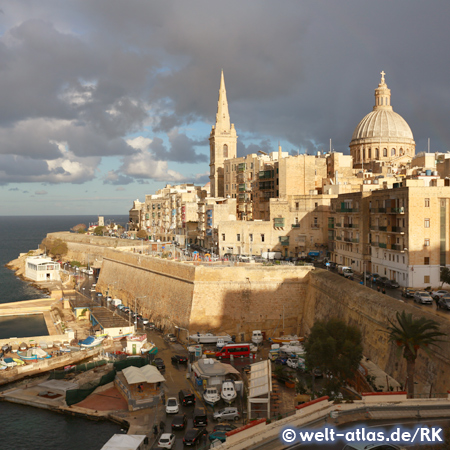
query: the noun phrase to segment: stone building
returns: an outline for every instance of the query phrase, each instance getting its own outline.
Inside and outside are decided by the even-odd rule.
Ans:
[[[411,129],[405,120],[398,114],[394,112],[391,103],[391,92],[388,88],[385,81],[385,73],[381,72],[381,81],[375,91],[375,105],[372,112],[368,114],[362,119],[354,130],[350,144],[350,152],[353,158],[354,163],[354,167],[361,167],[365,166],[369,168],[373,167],[375,162],[396,167],[407,164],[410,162],[415,153],[415,143]]]

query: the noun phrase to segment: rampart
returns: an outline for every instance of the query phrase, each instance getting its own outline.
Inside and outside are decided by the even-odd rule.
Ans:
[[[235,266],[216,264],[207,265],[177,262],[101,246],[96,244],[97,237],[90,236],[95,245],[78,241],[88,237],[65,233],[70,257],[78,252],[101,255],[103,263],[97,287],[102,293],[117,297],[133,307],[136,303],[141,311],[159,326],[165,327],[166,332],[176,331],[175,326],[186,329],[177,331],[184,340],[187,332],[221,331],[236,335],[238,339],[249,341],[251,330],[260,329],[266,332],[267,336],[276,336],[283,332],[287,334],[306,334],[316,320],[338,317],[360,328],[363,336],[364,354],[404,385],[406,380],[406,364],[396,346],[388,342],[387,328],[390,320],[394,322],[396,313],[404,310],[411,313],[416,317],[427,317],[438,322],[442,331],[450,335],[450,323],[447,318],[432,314],[355,283],[326,270],[289,266],[265,266],[246,264]],[[435,392],[445,393],[448,388],[447,376],[450,372],[450,342],[443,342],[433,356],[421,351],[416,362],[416,379],[419,383],[417,391],[422,393]],[[78,242],[71,241],[74,236]]]

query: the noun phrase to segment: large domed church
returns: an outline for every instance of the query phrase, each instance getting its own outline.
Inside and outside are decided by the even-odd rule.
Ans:
[[[391,104],[391,92],[388,88],[385,81],[385,74],[383,70],[381,80],[375,91],[375,105],[372,111],[361,120],[355,129],[350,144],[350,152],[353,158],[353,164],[355,168],[366,166],[372,166],[376,162],[381,165],[386,165],[396,167],[409,163],[415,154],[415,141],[411,130],[408,124],[400,115],[393,111]]]

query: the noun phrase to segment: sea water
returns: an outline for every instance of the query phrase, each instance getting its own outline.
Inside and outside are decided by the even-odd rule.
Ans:
[[[109,439],[113,434],[122,432],[119,425],[107,421],[97,422],[52,412],[31,407],[13,404],[6,402],[0,402],[0,450],[93,450],[100,449]],[[72,227],[80,223],[88,224],[97,221],[97,216],[0,216],[0,303],[7,303],[44,297],[42,293],[29,284],[17,278],[12,271],[4,267],[5,264],[32,249],[36,249],[48,232],[67,231]],[[5,333],[14,336],[23,336],[27,327],[26,318],[19,318],[14,321],[13,328]],[[110,220],[123,225],[127,222],[127,216],[115,216]],[[4,331],[0,321],[0,334]]]

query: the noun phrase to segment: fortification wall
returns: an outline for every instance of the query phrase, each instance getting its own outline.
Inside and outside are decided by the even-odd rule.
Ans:
[[[167,328],[173,329],[175,324],[188,329],[194,288],[195,272],[195,267],[180,263],[142,255],[110,249],[106,249],[103,255],[103,264],[97,284],[97,290],[101,290],[104,295],[107,293],[114,298],[120,298],[123,302],[134,309],[135,303],[139,306],[139,310],[152,321]]]
[[[210,267],[200,266],[196,268],[195,277],[195,285],[190,322],[190,331],[221,331],[237,335],[238,340],[246,341],[250,340],[252,331],[256,329],[264,330],[268,336],[278,336],[282,331],[286,334],[295,334],[299,332],[303,309],[302,305],[306,297],[307,286],[306,276],[312,268],[306,267],[280,266],[267,267],[256,265],[243,264],[242,266],[228,267]]]
[[[307,333],[316,320],[328,319],[333,316],[338,317],[350,324],[356,325],[361,331],[363,337],[364,355],[376,363],[389,374],[405,386],[406,378],[406,364],[404,359],[396,346],[388,342],[387,328],[390,320],[396,324],[396,313],[404,311],[412,313],[415,318],[425,317],[438,322],[443,333],[450,334],[450,322],[446,319],[417,308],[414,305],[402,302],[346,279],[334,273],[319,269],[310,273],[308,277],[308,290],[303,312],[302,333]],[[434,355],[427,355],[424,351],[420,351],[416,364],[416,379],[419,383],[417,387],[420,392],[429,393],[431,386],[433,392],[446,393],[449,387],[448,378],[450,371],[450,341],[441,344]]]

